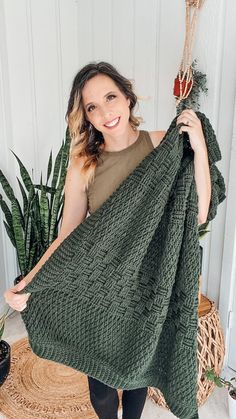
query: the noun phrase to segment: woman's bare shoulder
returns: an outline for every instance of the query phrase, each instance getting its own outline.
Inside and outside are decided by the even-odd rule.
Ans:
[[[155,149],[158,146],[166,133],[166,131],[161,130],[163,131],[157,130],[159,131],[153,131],[149,132],[150,137],[154,147]]]

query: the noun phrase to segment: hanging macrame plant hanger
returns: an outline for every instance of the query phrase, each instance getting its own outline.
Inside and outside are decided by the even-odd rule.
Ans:
[[[187,98],[190,93],[193,86],[192,58],[192,51],[197,19],[199,11],[204,1],[205,0],[185,0],[186,10],[186,30],[184,47],[183,54],[179,70],[178,75],[175,79],[174,84],[174,95],[176,98],[176,107],[183,99]]]

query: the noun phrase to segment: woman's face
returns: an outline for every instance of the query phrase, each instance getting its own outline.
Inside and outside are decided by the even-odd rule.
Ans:
[[[109,76],[102,74],[98,74],[87,81],[82,91],[82,100],[85,111],[86,117],[98,131],[102,132],[105,138],[107,135],[116,136],[122,134],[127,128],[130,115],[130,111],[129,107],[130,103],[130,98],[127,99],[123,93],[119,89],[114,82]],[[105,125],[118,118],[119,116],[119,120],[112,128]]]

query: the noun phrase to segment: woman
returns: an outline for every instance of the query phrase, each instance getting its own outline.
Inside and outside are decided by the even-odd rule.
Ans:
[[[66,118],[69,127],[72,140],[70,152],[70,161],[65,182],[65,199],[62,223],[58,236],[28,275],[18,284],[4,293],[5,300],[12,308],[21,311],[25,309],[29,294],[16,295],[15,292],[23,289],[55,249],[76,226],[84,221],[89,212],[94,212],[135,168],[146,155],[159,145],[166,131],[149,131],[136,129],[140,123],[139,118],[134,116],[133,111],[137,101],[137,97],[133,92],[131,82],[120,74],[111,64],[105,62],[93,63],[83,67],[74,78],[69,100]],[[208,163],[207,150],[200,120],[192,110],[184,110],[177,119],[177,123],[182,122],[187,125],[180,127],[180,132],[187,130],[194,154],[195,175],[199,201],[199,210],[198,219],[199,223],[204,223],[207,216],[210,200],[210,176]],[[88,376],[91,403],[100,419],[116,419],[119,401],[117,390],[106,385],[93,378]],[[147,387],[130,390],[123,390],[122,398],[123,412],[123,419],[137,419],[141,417],[147,393]]]

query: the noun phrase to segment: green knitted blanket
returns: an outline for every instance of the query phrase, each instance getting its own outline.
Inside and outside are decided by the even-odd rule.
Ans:
[[[40,357],[62,363],[93,377],[114,388],[133,389],[148,386],[159,388],[172,412],[181,419],[198,419],[197,397],[197,378],[198,372],[197,357],[198,301],[200,266],[200,252],[197,216],[198,212],[198,200],[194,175],[194,154],[186,133],[179,134],[180,123],[177,127],[175,117],[158,147],[148,154],[99,208],[72,231],[47,260],[27,286],[17,293],[31,292],[27,306],[21,313],[28,335],[32,351]],[[226,198],[224,179],[214,163],[222,158],[213,128],[207,118],[202,112],[196,112],[201,121],[207,145],[211,176],[212,194],[207,222],[215,217],[218,205]]]

